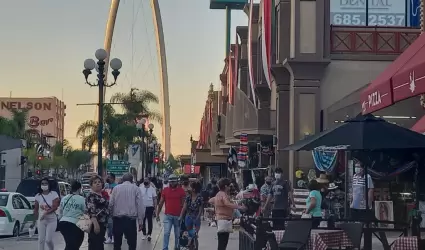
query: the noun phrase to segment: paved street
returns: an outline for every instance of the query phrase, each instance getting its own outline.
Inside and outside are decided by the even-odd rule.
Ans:
[[[0,250],[12,250],[35,249],[37,243],[36,239],[31,240],[27,240],[24,235],[21,239],[12,238],[0,239]],[[200,233],[199,249],[206,250],[215,250],[217,247],[216,227],[208,227],[206,223],[203,223]],[[139,234],[138,249],[149,250],[162,250],[163,242],[163,235],[161,226],[154,222],[154,229],[151,242],[141,239],[141,233]],[[238,240],[238,233],[236,232],[231,235],[227,250],[235,250],[239,249]],[[57,233],[54,239],[55,243],[55,249],[64,249],[65,246],[61,234]],[[373,250],[379,250],[383,249],[382,245],[377,238],[373,238]],[[387,236],[390,243],[394,241],[397,237],[397,235],[388,233]],[[170,250],[173,250],[174,238],[173,233],[170,240]],[[81,250],[87,250],[88,248],[86,239],[81,248]],[[113,247],[112,243],[104,246],[106,250],[112,250]],[[123,244],[122,250],[126,250],[128,249],[125,241]]]

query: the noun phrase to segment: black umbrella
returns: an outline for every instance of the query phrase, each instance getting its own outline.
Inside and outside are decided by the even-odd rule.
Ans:
[[[359,115],[352,119],[346,121],[342,124],[334,128],[326,130],[320,133],[297,142],[284,148],[283,150],[305,151],[309,151],[321,146],[331,147],[336,146],[347,146],[347,150],[374,150],[397,149],[414,149],[425,148],[425,135],[423,135],[413,131],[388,122],[382,119],[369,114],[367,115]]]

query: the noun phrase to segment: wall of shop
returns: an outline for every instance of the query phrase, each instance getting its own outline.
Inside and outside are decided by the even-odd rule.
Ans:
[[[391,62],[392,61],[356,61],[332,60],[331,62],[325,70],[324,76],[320,86],[320,106],[323,113],[323,128],[326,128],[330,126],[329,121],[335,119],[329,117],[330,114],[335,112],[340,109],[344,109],[347,107],[352,106],[347,111],[350,115],[354,115],[361,111],[361,106],[353,106],[352,105],[357,103],[360,99],[360,92],[365,87],[381,73],[382,73]]]

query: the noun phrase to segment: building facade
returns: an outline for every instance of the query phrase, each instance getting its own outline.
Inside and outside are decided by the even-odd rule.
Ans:
[[[24,109],[28,109],[28,119],[26,129],[35,132],[33,133],[43,134],[52,138],[48,141],[51,145],[56,141],[62,141],[64,138],[64,124],[66,105],[56,97],[28,98],[0,97],[0,116],[8,118],[12,117],[10,110],[15,109],[21,110]]]
[[[413,43],[420,33],[418,29],[396,26],[392,27],[342,25],[333,25],[335,13],[331,13],[331,0],[275,0],[271,11],[275,14],[274,18],[268,20],[270,15],[265,16],[265,11],[273,1],[263,0],[258,4],[251,3],[246,5],[244,10],[249,18],[247,26],[236,27],[237,37],[223,70],[219,76],[221,88],[216,97],[216,103],[207,101],[206,110],[212,104],[212,117],[204,115],[201,121],[199,144],[195,152],[196,158],[207,150],[212,155],[222,155],[227,157],[230,147],[241,148],[241,135],[247,136],[249,167],[260,167],[276,166],[283,169],[285,178],[292,180],[295,169],[312,169],[314,165],[310,152],[289,152],[283,150],[286,146],[335,125],[362,112],[360,93],[377,77],[402,53]],[[405,104],[405,111],[413,113],[402,125],[408,127],[414,124],[416,120],[415,114],[421,109],[417,100],[410,100],[418,105]],[[396,116],[397,107],[391,107],[374,114],[385,117]],[[274,20],[272,24],[274,36],[270,36],[262,29],[271,29],[265,23],[269,23]],[[271,44],[270,49],[264,44]],[[271,63],[263,63],[267,59]],[[267,69],[271,71],[269,75]]]

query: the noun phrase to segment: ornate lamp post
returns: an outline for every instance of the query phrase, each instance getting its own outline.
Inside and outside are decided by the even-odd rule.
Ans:
[[[139,180],[144,178],[145,173],[146,162],[145,151],[146,151],[144,146],[145,146],[146,131],[145,129],[146,119],[144,118],[142,118],[136,125],[139,135],[141,141],[140,144],[140,158],[141,162],[137,171],[137,179]]]
[[[111,87],[116,84],[117,77],[119,76],[122,65],[121,59],[115,58],[110,61],[110,66],[113,70],[112,73],[114,80],[112,83],[108,84],[105,80],[106,77],[105,72],[107,72],[107,65],[105,69],[105,61],[108,57],[108,53],[103,49],[99,49],[95,51],[95,56],[98,61],[96,62],[92,59],[86,59],[84,62],[84,68],[83,73],[87,84],[91,87],[98,87],[98,138],[98,174],[103,177],[102,152],[103,128],[103,119],[104,97],[104,87]],[[89,75],[92,74],[92,70],[96,68],[97,72],[97,82],[91,83],[88,80]]]

